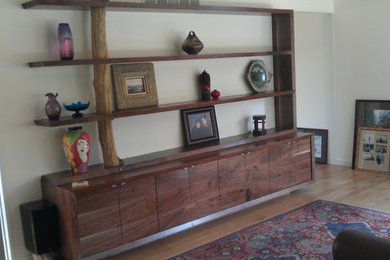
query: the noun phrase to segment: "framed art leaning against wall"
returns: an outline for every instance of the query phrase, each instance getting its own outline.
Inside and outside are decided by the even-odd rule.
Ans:
[[[389,172],[389,155],[390,133],[390,129],[376,128],[359,127],[358,132],[358,141],[356,151],[356,162],[355,169],[379,172]]]
[[[356,153],[358,138],[358,132],[360,127],[383,128],[390,129],[390,100],[356,100],[355,105],[355,115],[353,145],[352,164],[352,168],[355,169],[356,163]]]

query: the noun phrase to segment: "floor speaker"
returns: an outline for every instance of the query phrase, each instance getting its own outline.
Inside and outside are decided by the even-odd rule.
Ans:
[[[58,211],[56,205],[44,200],[39,200],[20,205],[20,209],[24,236],[25,247],[31,252],[35,254],[43,254],[57,250],[60,246],[60,242],[58,222]]]

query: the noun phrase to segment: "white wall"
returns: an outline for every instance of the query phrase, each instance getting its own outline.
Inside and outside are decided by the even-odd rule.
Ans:
[[[297,127],[328,129],[328,136],[329,140],[328,149],[328,163],[335,164],[334,138],[336,134],[334,118],[335,111],[334,100],[334,77],[333,72],[334,68],[333,27],[333,14],[313,13],[307,13],[301,12],[295,14],[295,42],[296,58],[295,62],[296,66],[296,93],[297,115]]]
[[[390,17],[387,12],[390,8],[390,1],[384,0],[375,0],[371,1],[357,0],[335,0],[335,76],[335,97],[336,111],[335,115],[336,123],[336,163],[351,166],[354,120],[354,107],[356,99],[371,99],[390,100],[389,81],[387,77],[390,64],[390,36],[388,32],[390,24]]]
[[[47,128],[34,125],[33,119],[46,118],[43,109],[46,99],[44,95],[48,92],[59,92],[59,101],[69,103],[80,100],[93,102],[88,112],[93,111],[94,103],[93,92],[91,84],[92,70],[90,66],[77,66],[28,69],[26,63],[30,61],[47,60],[57,56],[56,36],[58,22],[69,22],[75,41],[75,58],[89,57],[89,12],[25,10],[16,1],[6,0],[0,3],[0,27],[3,34],[0,38],[0,72],[1,78],[0,101],[0,156],[9,226],[14,259],[28,258],[29,254],[24,248],[18,204],[41,198],[39,179],[41,175],[61,170],[68,169],[60,143],[61,137],[66,131],[66,127]],[[140,14],[120,12],[110,12],[107,16],[108,42],[111,56],[143,52],[154,54],[158,53],[175,52],[178,44],[187,36],[189,30],[194,30],[205,44],[204,52],[211,51],[220,48],[236,50],[237,46],[248,50],[258,46],[262,49],[267,49],[270,45],[270,19],[266,17],[240,16],[227,18],[219,15],[188,16],[181,17],[163,14]],[[250,91],[243,78],[244,70],[250,59],[244,58],[237,59],[207,60],[188,62],[165,62],[155,63],[156,78],[160,103],[193,99],[196,95],[195,77],[205,68],[211,75],[212,88],[218,88],[223,95]],[[125,157],[171,148],[182,144],[180,120],[178,111],[114,120],[115,139],[119,155]],[[247,117],[254,113],[272,114],[273,107],[271,98],[260,101],[252,101],[217,106],[216,109],[221,138],[248,131]],[[95,123],[87,123],[82,126],[92,137],[91,164],[102,162]],[[330,1],[295,1],[297,9],[329,12],[333,8]],[[258,6],[265,7],[294,8],[291,1],[281,0]],[[272,127],[274,119],[268,118],[266,127]],[[298,42],[300,37],[308,38],[303,29],[299,34]],[[271,59],[264,58],[266,63],[272,68]],[[253,5],[255,1],[246,1],[242,5]],[[297,83],[297,93],[304,84]],[[317,24],[321,24],[321,17],[313,16],[312,19],[320,19]],[[302,76],[298,76],[297,81],[303,81]],[[62,115],[71,114],[64,110]],[[300,122],[305,122],[304,118],[299,118]],[[299,24],[299,12],[296,16]],[[297,61],[301,59],[297,52]],[[308,26],[305,21],[301,26]],[[328,3],[325,7],[321,3]],[[156,134],[157,127],[160,134]],[[303,70],[297,67],[298,72]]]

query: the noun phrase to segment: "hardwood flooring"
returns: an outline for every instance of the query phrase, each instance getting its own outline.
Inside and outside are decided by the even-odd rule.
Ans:
[[[110,258],[117,260],[156,260],[168,258],[215,240],[224,236],[288,211],[301,206],[318,199],[328,200],[351,205],[373,209],[390,213],[390,176],[388,175],[354,171],[349,167],[322,165],[316,164],[316,182],[284,196],[276,198],[231,215],[218,219],[171,236]]]

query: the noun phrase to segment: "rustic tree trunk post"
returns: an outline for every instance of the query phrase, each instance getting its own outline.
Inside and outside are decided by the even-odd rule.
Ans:
[[[101,114],[111,114],[111,94],[110,81],[109,64],[98,64],[94,66],[94,79],[93,84],[95,92],[96,109],[96,113]],[[103,59],[108,58],[106,39],[105,20],[105,8],[97,8],[91,8],[91,30],[92,52],[92,58]],[[107,118],[106,120],[98,121],[98,127],[99,139],[101,146],[105,166],[119,166],[120,161],[117,155],[114,141],[112,125],[112,119]]]

